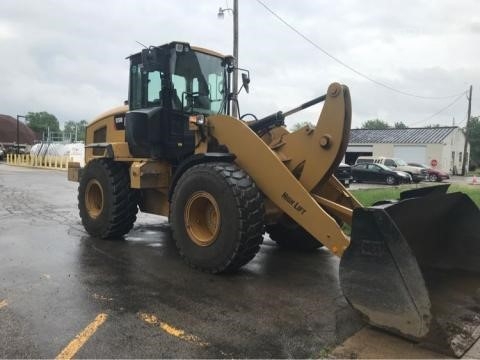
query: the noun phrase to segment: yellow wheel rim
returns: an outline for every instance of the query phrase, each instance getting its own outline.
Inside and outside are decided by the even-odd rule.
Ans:
[[[184,211],[184,219],[187,232],[191,240],[196,244],[200,246],[208,246],[214,243],[217,237],[220,227],[220,220],[221,220],[219,208],[217,202],[211,194],[204,191],[199,191],[192,194],[192,195],[187,202]]]
[[[88,214],[92,219],[96,219],[101,213],[103,209],[104,203],[104,198],[103,189],[99,182],[95,179],[91,179],[88,183],[86,187],[85,196],[85,203]]]

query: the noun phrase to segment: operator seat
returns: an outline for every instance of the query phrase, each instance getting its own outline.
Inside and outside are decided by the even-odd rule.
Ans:
[[[183,110],[182,106],[182,102],[179,97],[176,89],[173,89],[172,94],[172,109],[177,110]]]
[[[171,97],[171,109],[180,111],[183,110],[182,107],[182,102],[177,93],[176,89],[172,89],[170,99]],[[164,106],[166,104],[164,103],[165,95],[168,99],[168,92],[170,92],[166,89],[162,89],[159,94],[160,100],[160,106]]]
[[[194,98],[194,105],[192,105],[196,108],[200,108],[210,110],[211,106],[211,103],[208,95],[200,95]]]

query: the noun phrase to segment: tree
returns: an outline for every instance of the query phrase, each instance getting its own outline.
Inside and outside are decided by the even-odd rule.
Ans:
[[[407,129],[408,127],[402,122],[395,122],[394,127],[396,129]]]
[[[363,123],[361,128],[364,129],[370,129],[375,130],[380,129],[382,130],[391,128],[391,126],[386,122],[379,119],[371,119],[373,120],[369,120]]]
[[[84,141],[85,139],[85,129],[87,124],[87,120],[76,121],[68,121],[64,124],[64,128],[63,132],[65,136],[65,138],[69,138],[73,141]]]
[[[35,132],[39,134],[47,133],[48,131],[53,132],[57,132],[60,130],[59,126],[59,122],[55,116],[44,111],[42,112],[28,112],[26,116],[26,122],[27,126],[31,128]]]
[[[469,122],[468,127],[469,138],[470,146],[470,157],[472,165],[480,166],[480,116],[472,117]]]
[[[302,128],[303,127],[307,126],[307,125],[313,128],[316,126],[310,122],[306,121],[302,121],[304,122],[295,123],[290,129],[292,131],[296,131]]]

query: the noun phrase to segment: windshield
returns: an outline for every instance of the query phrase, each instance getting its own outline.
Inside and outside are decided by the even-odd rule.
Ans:
[[[222,58],[196,51],[177,52],[172,56],[170,65],[171,67],[172,81],[175,92],[182,104],[183,111],[211,114],[222,112],[224,95],[224,68],[222,65]]]
[[[221,57],[207,54],[184,47],[175,47],[158,53],[154,62],[145,67],[141,62],[142,58],[138,56],[134,57],[131,62],[130,89],[129,99],[130,103],[130,109],[148,108],[162,106],[189,113],[201,113],[207,115],[221,113],[225,113],[227,108],[226,99],[228,91],[226,84],[226,73],[224,59]]]
[[[398,166],[407,166],[407,164],[404,160],[400,159],[394,159]]]

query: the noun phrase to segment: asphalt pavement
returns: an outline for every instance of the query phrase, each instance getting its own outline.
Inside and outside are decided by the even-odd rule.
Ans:
[[[295,358],[322,357],[364,325],[347,303],[340,291],[338,277],[338,259],[325,249],[306,254],[281,251],[267,236],[257,257],[237,273],[230,275],[208,275],[189,268],[179,257],[171,240],[167,218],[140,214],[133,230],[123,239],[108,241],[91,238],[83,229],[77,211],[77,184],[68,182],[64,171],[21,168],[0,163],[0,358],[11,358]]]

